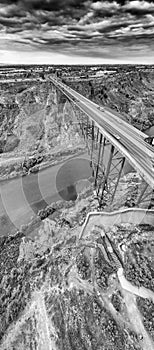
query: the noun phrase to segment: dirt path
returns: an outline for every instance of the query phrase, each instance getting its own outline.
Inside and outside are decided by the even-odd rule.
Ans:
[[[142,316],[139,311],[136,302],[136,295],[143,298],[147,298],[152,300],[154,303],[154,293],[150,290],[144,287],[137,287],[133,285],[128,281],[126,279],[123,273],[123,269],[121,268],[120,268],[117,273],[119,281],[121,285],[121,291],[124,297],[125,304],[127,308],[128,315],[135,332],[140,335],[140,344],[142,349],[145,350],[150,350],[154,349],[154,344],[148,333],[145,328],[142,321]]]
[[[121,268],[120,268],[117,273],[120,283],[123,289],[140,297],[150,299],[154,302],[154,292],[144,287],[138,287],[133,285],[128,281],[126,279],[123,273],[123,269]]]
[[[11,162],[23,161],[25,158],[25,156],[18,156],[20,157],[15,157],[5,158],[7,159],[3,158],[0,158],[0,166],[4,166],[5,165],[13,163]]]
[[[54,338],[56,337],[55,330],[53,326],[52,328],[52,321],[48,319],[48,317],[45,305],[43,295],[42,296],[41,292],[39,292],[35,294],[35,295],[37,306],[39,313],[37,320],[39,321],[39,331],[41,335],[42,344],[41,344],[39,349],[42,350],[56,350],[57,348],[55,344]],[[52,332],[52,336],[51,334]]]
[[[123,288],[122,292],[127,310],[130,321],[133,327],[135,332],[139,335],[140,335],[140,345],[143,350],[150,350],[154,349],[154,344],[144,326],[142,321],[142,317],[138,309],[136,302],[136,296],[132,294],[124,289]]]
[[[52,321],[48,319],[48,317],[43,297],[43,294],[40,292],[38,292],[33,295],[32,302],[31,304],[27,306],[24,313],[18,321],[10,327],[9,327],[7,332],[4,338],[0,348],[2,350],[7,350],[12,349],[12,344],[18,339],[18,335],[20,336],[22,332],[22,328],[27,325],[26,324],[27,320],[35,316],[36,321],[37,333],[39,334],[38,345],[38,349],[41,350],[57,350],[57,348],[55,344],[55,340],[57,337],[56,332],[55,334],[55,329],[52,325]],[[37,339],[37,334],[36,336],[36,341]]]
[[[118,279],[116,284],[114,290],[119,290],[123,296],[123,301],[126,307],[126,314],[122,315],[121,313],[116,311],[113,305],[108,297],[107,292],[105,295],[99,288],[98,297],[101,298],[105,308],[111,313],[117,324],[119,324],[122,328],[125,327],[126,329],[133,330],[138,336],[140,346],[142,350],[154,350],[154,343],[150,336],[150,335],[144,326],[142,318],[143,318],[138,308],[136,301],[136,296],[143,297],[141,298],[153,300],[151,301],[154,302],[154,292],[147,288],[143,287],[138,287],[134,285],[125,278],[123,269],[122,267],[118,269],[117,274]],[[82,238],[83,232],[87,224],[89,218],[87,218],[85,224],[84,224],[79,237],[79,242]],[[97,292],[97,285],[95,285],[95,289]],[[105,255],[102,249],[103,254],[105,258]],[[114,292],[109,289],[111,293]]]

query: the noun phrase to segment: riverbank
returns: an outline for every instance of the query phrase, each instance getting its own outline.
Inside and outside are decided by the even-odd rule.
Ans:
[[[6,234],[13,231],[14,232],[18,229],[23,225],[27,224],[31,219],[31,217],[36,215],[38,211],[53,203],[62,199],[61,195],[58,191],[56,181],[57,175],[61,168],[66,164],[66,169],[64,169],[64,176],[66,180],[73,181],[71,175],[67,178],[67,171],[65,175],[65,171],[70,169],[71,173],[74,167],[74,175],[77,174],[75,182],[83,179],[87,179],[91,177],[91,170],[89,162],[89,157],[87,153],[83,152],[78,152],[76,155],[62,159],[58,163],[51,166],[47,166],[45,169],[41,169],[38,173],[29,174],[28,176],[20,177],[7,180],[0,182],[1,197],[0,200],[0,221],[1,235]],[[81,186],[81,190],[84,185]]]
[[[37,155],[33,156],[26,156],[24,159],[23,157],[19,158],[14,158],[9,160],[9,158],[5,159],[1,159],[0,172],[0,182],[10,180],[21,177],[21,176],[25,176],[31,173],[36,173],[51,166],[53,166],[65,161],[72,157],[84,154],[85,152],[85,147],[80,146],[82,147],[78,147],[71,149],[69,149],[64,151],[60,151],[56,153],[51,153],[40,156],[42,160],[38,165],[37,162]],[[25,159],[30,160],[36,159],[36,161],[34,165],[33,164],[28,166],[24,168],[23,165]]]

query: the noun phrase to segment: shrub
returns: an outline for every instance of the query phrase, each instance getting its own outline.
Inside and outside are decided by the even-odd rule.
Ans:
[[[10,152],[14,150],[14,147],[15,149],[18,145],[20,141],[13,133],[12,135],[8,136],[6,143],[4,147],[4,150],[2,151],[6,152]]]

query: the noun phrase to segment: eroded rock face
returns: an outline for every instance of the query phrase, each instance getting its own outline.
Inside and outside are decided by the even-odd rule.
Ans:
[[[81,141],[78,129],[74,129],[73,125],[75,121],[75,115],[72,106],[68,100],[58,91],[55,88],[51,83],[48,82],[40,84],[40,86],[34,85],[29,87],[21,92],[12,93],[13,91],[2,92],[4,96],[3,105],[1,102],[0,116],[1,120],[0,133],[0,149],[1,153],[8,152],[13,152],[20,155],[34,152],[39,149],[44,149],[44,151],[59,151],[63,146],[63,150],[69,147],[77,146]],[[14,102],[12,105],[4,105],[7,93],[9,94]]]
[[[145,130],[153,125],[154,125],[154,83],[153,85],[154,77],[154,72],[151,68],[150,72],[142,70],[138,71],[132,69],[132,71],[118,72],[111,74],[102,76],[104,78],[92,78],[89,80],[77,81],[69,83],[72,87],[73,88],[88,98],[100,104],[108,106],[114,109],[122,114],[129,123],[140,129]]]
[[[142,336],[145,336],[144,342],[151,337],[151,343],[154,342],[154,328],[151,317],[154,307],[152,300],[137,299],[133,293],[126,303],[126,292],[122,288],[116,274],[116,267],[110,262],[103,245],[103,240],[99,231],[96,236],[89,231],[86,239],[78,240],[80,229],[88,212],[96,209],[97,205],[92,197],[92,189],[90,189],[89,199],[87,192],[81,201],[81,197],[74,203],[62,203],[54,210],[41,210],[39,214],[41,218],[37,226],[29,227],[29,233],[19,232],[14,236],[0,238],[0,257],[1,261],[0,280],[0,315],[1,319],[0,340],[0,348],[4,350],[35,349],[44,350],[48,349],[61,350],[142,350]],[[16,99],[20,112],[12,125],[12,130],[20,141],[16,148],[20,155],[23,150],[32,152],[36,146],[43,147],[49,151],[74,147],[81,140],[76,125],[70,122],[75,119],[70,103],[60,98],[51,86],[48,91],[44,84],[35,90],[24,92]],[[153,228],[147,226],[119,225],[110,229],[110,234],[116,246],[124,246],[123,257],[125,278],[136,287],[142,287],[149,288],[152,292],[154,287],[152,278],[153,268],[153,253],[151,248],[153,243]],[[138,318],[141,322],[141,327],[134,328],[133,316],[130,300],[138,311]],[[131,106],[131,113],[137,116],[141,109],[136,110],[134,100]],[[109,97],[113,104],[115,94],[112,89]],[[31,165],[26,160],[23,164],[27,170]],[[29,162],[39,163],[40,159],[30,159]],[[136,196],[135,184],[133,185],[135,190],[131,195]],[[129,198],[130,207],[134,198]],[[128,186],[130,180],[132,185],[132,178],[125,184]],[[108,95],[105,91],[104,98]],[[28,104],[25,98],[29,99]],[[5,221],[5,216],[1,219]],[[60,105],[57,101],[61,101]]]
[[[128,297],[131,296],[133,304],[137,309],[142,326],[134,328],[132,320],[133,314],[129,314],[129,300],[125,301],[126,293],[121,287],[116,274],[116,266],[109,261],[104,249],[103,241],[100,232],[94,233],[89,232],[87,238],[78,242],[78,225],[70,229],[69,225],[61,220],[64,214],[62,209],[60,216],[53,220],[45,219],[37,228],[30,232],[30,236],[26,238],[22,232],[13,237],[1,238],[1,257],[2,261],[0,275],[1,301],[1,339],[0,346],[2,350],[37,349],[73,350],[77,349],[94,350],[103,349],[142,350],[142,336],[153,341],[153,328],[152,319],[148,312],[148,307],[153,313],[153,303],[149,300],[135,299],[134,294],[129,293]],[[124,261],[124,271],[127,278],[133,285],[145,286],[152,290],[153,286],[152,275],[153,268],[150,262],[152,258],[153,227],[147,226],[137,226],[129,224],[120,224],[108,229],[108,233],[112,239],[114,246],[125,246]],[[65,218],[72,210],[72,215],[76,213],[77,205],[65,210]],[[136,263],[136,270],[132,270],[132,262]],[[132,304],[130,304],[130,312],[132,313]],[[143,278],[146,270],[146,279]],[[139,332],[143,329],[143,335]]]
[[[14,150],[14,149],[18,147],[20,140],[16,135],[12,134],[13,135],[9,135],[7,138],[4,148],[3,147],[4,152],[10,152]]]

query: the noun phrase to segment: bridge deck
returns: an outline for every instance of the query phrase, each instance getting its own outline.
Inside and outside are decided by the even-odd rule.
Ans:
[[[145,134],[128,123],[118,117],[116,112],[110,110],[109,108],[103,107],[103,111],[98,109],[99,106],[64,84],[59,80],[53,79],[55,78],[50,78],[53,84],[65,94],[70,100],[77,105],[79,109],[85,113],[95,124],[99,129],[101,133],[105,136],[128,161],[133,167],[143,178],[150,186],[152,188],[154,188],[154,172],[152,168],[152,164],[151,159],[154,159],[154,151],[144,140],[147,134]]]

